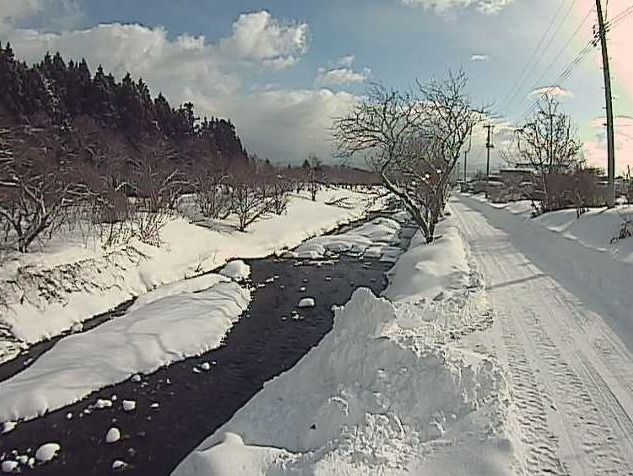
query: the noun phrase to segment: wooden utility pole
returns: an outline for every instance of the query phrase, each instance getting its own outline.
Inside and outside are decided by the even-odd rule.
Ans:
[[[471,149],[472,143],[472,127],[469,134],[469,141],[467,149],[464,152],[464,160],[463,175],[463,179],[465,185],[467,181],[467,156]]]
[[[598,33],[601,45],[603,65],[604,86],[606,106],[607,134],[608,174],[608,183],[607,206],[611,208],[615,203],[615,152],[614,129],[613,112],[611,86],[605,23],[600,0],[596,0],[596,4],[598,19]]]
[[[490,164],[490,150],[495,147],[492,142],[492,132],[495,125],[489,124],[484,126],[487,130],[487,136],[486,147],[487,151],[486,172],[486,180],[485,195],[487,199],[489,195],[489,186]]]

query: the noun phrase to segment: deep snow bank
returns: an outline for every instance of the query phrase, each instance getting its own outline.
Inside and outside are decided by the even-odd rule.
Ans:
[[[149,373],[173,362],[204,353],[220,346],[223,338],[250,302],[250,292],[224,277],[217,276],[206,278],[207,282],[216,281],[212,288],[196,293],[178,293],[155,299],[121,317],[110,321],[90,331],[65,337],[32,365],[10,379],[0,383],[0,422],[21,419],[30,419],[72,403],[103,387],[120,382],[137,373]]]
[[[328,189],[319,193],[315,203],[305,195],[292,195],[287,213],[281,216],[273,216],[253,224],[246,233],[236,232],[229,222],[215,221],[198,226],[183,218],[173,218],[168,222],[161,235],[163,243],[159,248],[134,241],[127,246],[105,252],[94,239],[89,246],[79,231],[55,238],[41,251],[13,257],[0,264],[0,328],[8,328],[15,337],[28,344],[51,337],[94,315],[108,310],[131,297],[142,295],[159,286],[183,280],[220,267],[229,259],[263,257],[287,247],[294,247],[307,238],[331,230],[344,223],[363,217],[372,205],[382,207],[382,202],[376,202],[377,194],[356,192],[342,189]],[[17,347],[0,339],[0,361],[6,360],[16,353]]]
[[[386,294],[399,296],[398,304],[376,297],[367,289],[358,289],[344,307],[336,309],[333,330],[291,370],[267,383],[263,390],[183,461],[173,474],[179,476],[282,474],[348,475],[375,474],[496,474],[508,472],[511,448],[503,433],[506,391],[504,379],[490,354],[468,343],[466,337],[490,325],[477,277],[468,267],[462,243],[451,224],[444,223],[441,230],[445,238],[429,246],[417,238],[409,251],[401,256],[392,276],[393,288]],[[427,288],[417,272],[433,277]],[[447,284],[453,291],[436,297]],[[401,283],[413,277],[415,285],[406,287]]]

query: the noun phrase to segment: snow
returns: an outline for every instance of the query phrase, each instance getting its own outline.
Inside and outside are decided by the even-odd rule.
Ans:
[[[4,473],[11,473],[17,470],[19,465],[17,461],[9,460],[7,460],[2,462],[1,468]]]
[[[14,430],[17,425],[17,423],[13,421],[5,421],[3,425],[3,428],[1,433],[4,434],[8,433]]]
[[[83,334],[73,334],[62,339],[28,368],[0,384],[0,421],[20,419],[31,419],[74,402],[101,388],[124,380],[139,373],[149,373],[173,362],[204,353],[221,345],[222,339],[247,306],[250,299],[250,293],[233,282],[220,282],[208,290],[196,293],[170,295],[152,302],[120,318],[109,321]]]
[[[513,245],[543,272],[562,283],[589,308],[600,315],[631,351],[633,351],[633,321],[630,316],[633,305],[633,295],[630,284],[633,277],[633,239],[629,238],[611,243],[612,238],[616,235],[622,221],[620,215],[633,214],[633,206],[620,206],[612,210],[593,209],[577,218],[574,210],[564,210],[545,214],[535,219],[529,217],[529,213],[510,213],[505,209],[511,205],[492,207],[485,201],[463,196],[461,201],[476,212],[482,213],[488,223],[509,233]]]
[[[105,439],[106,443],[110,444],[116,442],[120,440],[121,436],[120,430],[116,427],[111,427],[106,434]]]
[[[40,462],[48,462],[55,458],[61,449],[61,447],[58,443],[54,442],[50,442],[42,445],[38,448],[35,454],[35,458]]]
[[[323,236],[310,239],[295,249],[295,257],[306,259],[321,259],[330,254],[349,253],[357,256],[369,252],[368,257],[380,257],[387,252],[392,254],[395,248],[400,251],[397,247],[390,247],[389,244],[399,241],[398,234],[400,230],[400,225],[397,221],[387,218],[375,218],[375,219],[349,232],[330,236]]]
[[[479,349],[474,335],[485,332],[490,322],[483,290],[477,273],[469,268],[463,242],[453,223],[441,224],[442,238],[428,246],[418,235],[391,273],[391,284],[386,294],[398,298],[393,303],[363,288],[356,290],[348,303],[335,310],[334,326],[331,332],[290,370],[272,380],[225,424],[209,437],[175,469],[173,476],[284,474],[349,475],[381,474],[386,475],[415,474],[508,474],[512,463],[512,445],[505,435],[504,422],[509,397],[504,377],[493,354]]]
[[[132,411],[136,409],[136,401],[132,400],[123,400],[122,405],[123,410],[127,412]]]
[[[437,237],[434,246],[427,246],[422,234],[415,235],[411,241],[409,248],[388,273],[389,288],[382,294],[392,301],[420,301],[437,298],[441,294],[446,296],[455,291],[459,292],[469,281],[470,271],[466,258],[466,253],[459,232],[457,228],[440,223],[437,230]]]
[[[251,271],[249,266],[241,260],[235,260],[228,263],[223,269],[219,271],[219,274],[230,278],[234,280],[239,282],[244,281],[248,279]]]
[[[100,409],[112,407],[112,401],[107,399],[98,399],[94,405],[95,408]]]
[[[629,474],[633,466],[633,366],[631,317],[633,269],[629,261],[630,238],[610,245],[610,235],[615,232],[622,208],[613,211],[593,210],[577,219],[574,210],[549,213],[535,219],[467,197],[461,197],[452,205],[464,237],[469,241],[472,259],[480,271],[492,309],[495,333],[487,340],[494,347],[507,376],[512,395],[507,422],[508,432],[513,434],[514,448],[519,471],[525,474]]]
[[[171,217],[161,235],[162,247],[155,247],[134,240],[127,245],[104,251],[96,237],[85,237],[85,230],[65,231],[40,250],[11,256],[0,265],[0,295],[6,304],[0,313],[0,325],[8,328],[20,342],[0,341],[0,362],[17,354],[24,346],[57,335],[89,317],[104,312],[129,299],[154,290],[157,298],[184,289],[178,286],[168,291],[159,289],[162,285],[175,283],[213,270],[236,258],[254,258],[266,256],[295,246],[307,238],[333,229],[340,225],[363,217],[374,204],[380,208],[383,204],[376,192],[356,192],[331,187],[320,193],[316,202],[311,201],[306,193],[291,196],[287,213],[281,216],[272,216],[254,223],[245,233],[236,231],[230,221],[213,221],[196,224],[182,217]],[[205,289],[210,283],[203,281],[185,283],[185,291]]]
[[[122,460],[116,460],[112,462],[111,468],[114,470],[121,470],[126,468],[127,466],[128,468],[128,463]]]
[[[312,298],[306,297],[308,298],[303,298],[299,301],[298,306],[300,308],[310,308],[315,306],[315,302],[314,298]]]
[[[221,282],[228,282],[227,277],[219,274],[209,273],[204,275],[178,282],[161,286],[137,298],[127,311],[128,313],[136,310],[165,297],[198,292],[212,287]]]

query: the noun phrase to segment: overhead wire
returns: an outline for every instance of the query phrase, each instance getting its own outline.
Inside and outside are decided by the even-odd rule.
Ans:
[[[531,114],[538,106],[539,101],[558,87],[560,87],[560,84],[569,77],[574,70],[582,61],[586,56],[597,44],[596,34],[594,34],[588,42],[574,58],[564,71],[556,78],[552,85],[539,94],[537,99],[533,101],[520,117],[525,118]],[[633,14],[633,4],[617,15],[611,20],[606,23],[605,28],[607,31],[611,31],[621,23],[624,19]],[[586,21],[587,15],[574,33],[572,37],[576,35],[579,30]],[[556,61],[571,41],[570,40],[557,56]],[[589,12],[591,15],[592,8]]]
[[[506,109],[512,103],[523,86],[538,64],[556,36],[565,20],[571,11],[574,2],[572,0],[566,13],[564,18],[560,21],[556,30],[549,40],[546,46],[541,50],[555,23],[565,6],[565,2],[561,2],[558,8],[529,58],[520,73],[517,81],[515,82],[502,102],[502,109]],[[528,69],[530,72],[528,75]]]

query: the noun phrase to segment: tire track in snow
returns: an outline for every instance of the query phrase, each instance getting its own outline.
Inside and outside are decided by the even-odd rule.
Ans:
[[[495,282],[489,291],[493,306],[501,317],[502,343],[507,353],[509,380],[514,388],[513,399],[519,412],[517,418],[528,450],[526,460],[528,474],[557,471],[585,474],[632,474],[633,448],[633,424],[626,406],[618,398],[619,394],[628,404],[633,398],[633,385],[631,377],[631,356],[618,345],[617,337],[613,336],[600,317],[586,310],[578,300],[551,278],[541,274],[544,279],[532,279],[542,272],[516,250],[507,236],[488,224],[480,215],[476,219],[471,211],[459,204],[456,208],[459,219],[485,274]],[[543,442],[543,434],[534,436],[535,432],[559,435],[562,450],[550,447],[565,462],[553,468],[545,463],[551,463],[539,450],[538,441]],[[598,368],[613,381],[610,386],[591,362],[597,357],[601,364]],[[551,440],[558,447],[560,442],[555,437]]]
[[[526,468],[528,474],[539,474],[566,475],[570,472],[557,456],[558,440],[549,430],[544,402],[532,368],[517,335],[517,331],[510,317],[503,315],[501,319],[502,338],[507,351],[507,356],[509,371],[508,378],[512,387],[513,402],[519,411],[517,417],[522,435],[521,441],[527,447]]]
[[[591,474],[631,474],[627,461],[622,455],[622,450],[612,427],[605,420],[603,412],[608,406],[600,401],[600,396],[606,389],[595,386],[590,378],[581,378],[540,325],[540,320],[533,310],[526,309],[521,314],[526,317],[521,321],[527,324],[527,332],[537,353],[544,364],[544,369],[551,379],[549,389],[556,404],[573,447],[582,450],[593,470]]]

